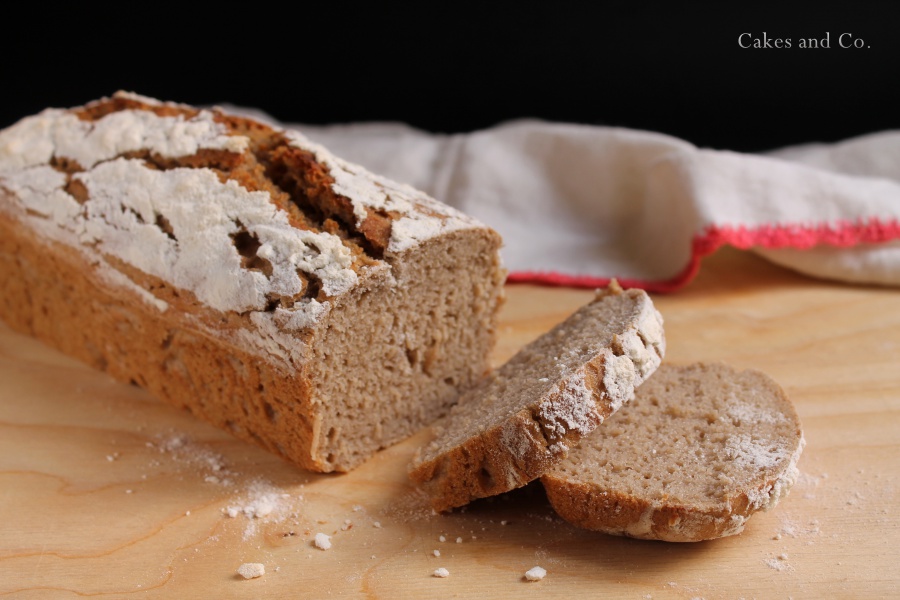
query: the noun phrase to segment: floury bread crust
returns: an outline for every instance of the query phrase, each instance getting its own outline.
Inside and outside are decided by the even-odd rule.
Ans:
[[[347,470],[445,413],[459,392],[486,372],[505,275],[499,260],[500,237],[487,227],[409,187],[381,178],[334,156],[295,132],[278,130],[246,118],[121,93],[72,110],[49,109],[0,132],[0,315],[8,324],[212,422],[314,471]]]
[[[591,435],[572,448],[570,455],[541,478],[552,506],[565,519],[580,527],[637,538],[682,542],[706,540],[740,533],[751,514],[772,508],[788,492],[798,476],[797,463],[804,444],[799,417],[781,388],[765,374],[754,370],[738,371],[723,364],[698,364],[687,366],[664,365],[637,390],[635,399]]]
[[[638,290],[623,291],[615,282],[562,323],[521,350],[505,364],[464,395],[436,429],[434,440],[418,453],[411,466],[410,477],[426,489],[436,510],[445,511],[477,499],[512,490],[537,478],[567,455],[569,445],[592,431],[633,396],[634,389],[658,367],[665,350],[662,318],[645,292]]]

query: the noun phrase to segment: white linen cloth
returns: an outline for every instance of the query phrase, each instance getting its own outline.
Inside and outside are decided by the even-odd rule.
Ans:
[[[701,149],[677,138],[644,131],[528,120],[511,122],[468,134],[434,135],[394,122],[317,127],[292,125],[339,156],[420,189],[494,227],[504,238],[503,256],[512,280],[586,286],[603,285],[611,278],[653,291],[672,291],[687,283],[697,272],[701,258],[726,243],[754,251],[772,261],[814,276],[853,282],[900,285],[900,132],[882,132],[837,143],[795,147],[760,155]]]

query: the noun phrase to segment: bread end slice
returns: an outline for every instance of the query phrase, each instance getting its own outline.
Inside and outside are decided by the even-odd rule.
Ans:
[[[615,282],[561,324],[527,346],[463,397],[448,417],[436,427],[434,440],[419,451],[411,466],[410,477],[426,489],[436,510],[445,511],[473,500],[513,490],[537,478],[565,456],[571,444],[592,431],[633,396],[634,389],[658,367],[665,350],[662,318],[645,292],[638,290],[623,291]]]
[[[788,492],[798,477],[797,463],[805,443],[798,415],[781,387],[766,375],[755,370],[738,371],[725,365],[700,363],[688,366],[664,365],[639,388],[634,399],[602,427],[573,447],[568,456],[541,478],[552,506],[562,518],[580,527],[628,537],[679,542],[707,540],[740,533],[751,514],[774,507]]]

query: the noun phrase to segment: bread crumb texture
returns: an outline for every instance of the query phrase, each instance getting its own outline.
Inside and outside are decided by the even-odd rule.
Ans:
[[[531,569],[525,572],[524,576],[527,581],[540,581],[547,575],[547,571],[543,568],[539,566],[536,566]]]
[[[448,569],[442,567],[437,569],[432,573],[433,577],[441,578],[445,578],[449,577],[450,573],[449,573]]]
[[[688,366],[664,365],[637,390],[635,398],[604,425],[573,448],[568,457],[541,478],[550,500],[560,516],[582,527],[632,537],[678,541],[697,541],[740,533],[751,514],[772,508],[786,495],[798,476],[797,464],[804,442],[798,415],[780,386],[760,371],[738,371],[723,364],[696,364]]]
[[[567,454],[570,445],[590,432],[629,400],[635,388],[659,366],[665,350],[663,321],[648,295],[640,290],[624,291],[615,283],[559,325],[518,352],[514,357],[467,393],[438,426],[433,441],[419,451],[411,467],[411,477],[429,492],[435,510],[448,510],[478,498],[495,495],[519,487],[538,477]]]
[[[252,579],[260,577],[265,574],[265,566],[261,563],[244,563],[237,569],[237,573],[245,579]]]

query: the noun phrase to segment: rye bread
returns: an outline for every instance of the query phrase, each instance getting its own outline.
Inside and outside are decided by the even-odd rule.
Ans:
[[[765,374],[754,370],[738,371],[726,365],[701,363],[688,366],[663,365],[637,390],[635,398],[604,425],[573,447],[567,457],[541,477],[550,503],[560,516],[579,527],[636,538],[683,542],[706,540],[741,533],[748,518],[757,511],[770,509],[786,495],[798,476],[797,462],[804,444],[799,416],[781,387]]]
[[[460,401],[435,428],[433,440],[418,452],[411,466],[410,477],[429,493],[435,510],[445,511],[477,499],[512,490],[537,478],[566,455],[571,444],[592,431],[633,396],[634,389],[657,368],[666,349],[661,316],[644,290],[622,290],[615,282],[559,325],[522,349],[504,365],[463,395]]]
[[[461,392],[487,372],[505,274],[499,256],[500,236],[490,228],[421,192],[348,163],[293,130],[285,130],[217,109],[201,109],[124,92],[73,109],[47,109],[0,132],[0,320],[93,366],[313,471],[345,471],[445,414]]]

